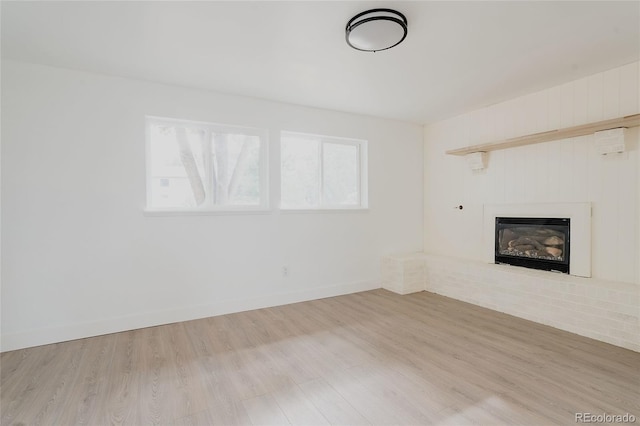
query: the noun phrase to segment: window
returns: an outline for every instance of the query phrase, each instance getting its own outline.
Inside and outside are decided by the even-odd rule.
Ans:
[[[366,182],[366,141],[303,134],[288,132],[281,132],[281,209],[336,209],[367,208]]]
[[[267,204],[267,131],[249,128],[155,118],[147,118],[147,207],[151,210],[197,211],[265,209]]]

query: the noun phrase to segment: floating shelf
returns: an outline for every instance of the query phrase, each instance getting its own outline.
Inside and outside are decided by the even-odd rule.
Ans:
[[[635,114],[627,116],[591,123],[549,131],[493,142],[482,144],[446,151],[446,154],[461,156],[476,152],[485,152],[539,143],[587,135],[603,130],[607,130],[615,128],[640,126],[640,114]]]

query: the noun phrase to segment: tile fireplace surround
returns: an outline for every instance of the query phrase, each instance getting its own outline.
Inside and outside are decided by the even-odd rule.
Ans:
[[[474,304],[640,352],[640,290],[637,284],[608,281],[595,278],[587,278],[552,272],[529,269],[520,267],[454,258],[422,253],[410,253],[396,256],[389,256],[382,259],[382,287],[400,294],[406,294],[424,290]]]

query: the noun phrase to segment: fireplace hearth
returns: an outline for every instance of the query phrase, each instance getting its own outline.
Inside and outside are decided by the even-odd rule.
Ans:
[[[570,218],[537,218],[515,217],[496,217],[495,224],[495,263],[500,263],[526,267],[536,269],[569,273],[570,241]]]

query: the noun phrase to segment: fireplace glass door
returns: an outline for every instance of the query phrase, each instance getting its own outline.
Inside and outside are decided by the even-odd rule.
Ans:
[[[538,269],[569,273],[570,239],[570,218],[514,218],[496,217],[495,256],[496,263],[504,263]]]

